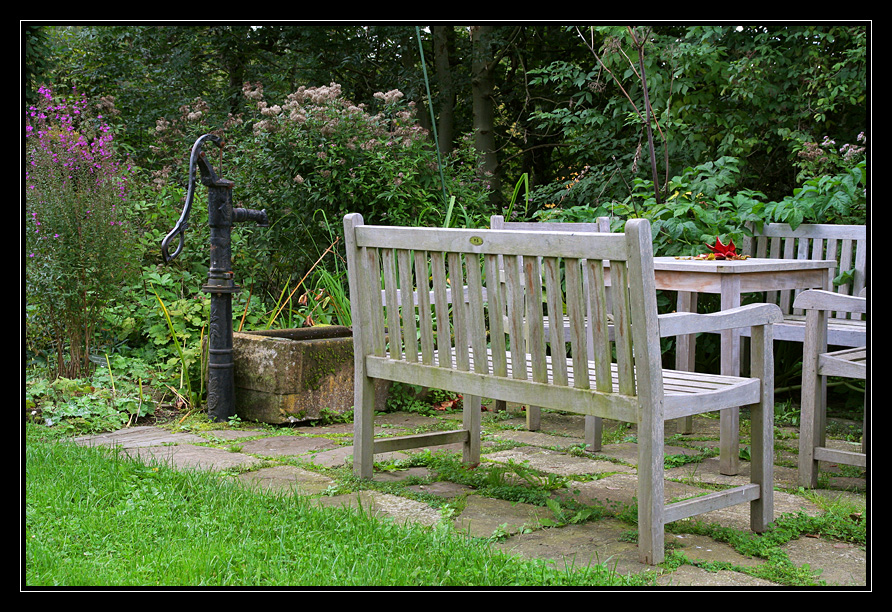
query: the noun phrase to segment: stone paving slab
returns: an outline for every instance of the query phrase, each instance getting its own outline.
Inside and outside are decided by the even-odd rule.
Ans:
[[[780,585],[740,572],[728,570],[722,570],[715,572],[709,571],[696,566],[688,565],[683,565],[673,572],[664,574],[657,579],[657,585],[671,587],[712,588],[726,590],[750,589],[782,588]]]
[[[541,526],[541,518],[553,519],[553,515],[550,510],[534,505],[491,498],[478,495],[470,495],[465,498],[466,504],[464,509],[459,516],[453,522],[454,526],[463,533],[467,533],[473,537],[489,538],[495,534],[508,534],[520,532],[526,528],[537,529]]]
[[[365,511],[376,517],[390,519],[400,524],[410,522],[428,526],[432,526],[440,522],[440,512],[425,503],[395,495],[373,491],[360,491],[347,494],[330,496],[322,496],[314,499],[314,503],[322,507],[341,507],[356,508],[360,507]]]
[[[634,472],[633,468],[606,461],[600,461],[584,457],[578,457],[559,452],[532,446],[523,446],[508,450],[495,452],[484,455],[483,460],[507,464],[512,463],[520,464],[529,468],[563,476],[576,476],[618,471],[625,471]]]
[[[859,547],[848,543],[830,541],[818,538],[808,537],[801,537],[786,544],[781,548],[786,553],[793,564],[800,566],[807,564],[813,569],[821,569],[820,578],[826,581],[828,585],[848,587],[861,586],[867,584],[867,553]]]
[[[100,445],[127,448],[135,448],[145,446],[158,446],[168,444],[201,443],[206,441],[201,436],[189,433],[171,432],[163,428],[151,426],[137,426],[113,432],[75,438],[73,442],[86,445]]]
[[[632,567],[638,572],[645,568],[638,561],[637,544],[625,536],[635,528],[616,519],[604,519],[596,522],[544,529],[515,535],[493,546],[500,550],[529,557],[543,559],[551,563],[558,569],[564,569],[568,566],[581,567],[603,563],[623,574],[629,573],[627,568]],[[649,571],[660,572],[657,567]]]
[[[212,470],[245,469],[261,463],[259,459],[240,453],[215,448],[198,446],[190,444],[179,444],[167,446],[142,446],[123,449],[129,456],[139,459],[147,463],[155,462],[177,469],[201,469]]]
[[[304,495],[313,495],[321,493],[337,485],[337,481],[326,476],[292,465],[279,465],[239,474],[237,478],[241,482],[257,490],[267,492],[281,492]]]
[[[215,448],[195,445],[207,441],[200,435],[181,432],[170,432],[162,428],[146,426],[130,428],[111,433],[77,438],[76,443],[86,445],[99,445],[120,448],[129,456],[148,462],[157,462],[178,469],[188,468],[218,470],[249,467],[258,463],[258,459],[239,453]]]
[[[305,455],[313,451],[328,450],[338,448],[339,444],[325,438],[296,436],[297,435],[282,435],[262,438],[241,443],[241,452],[251,454],[274,457]]]

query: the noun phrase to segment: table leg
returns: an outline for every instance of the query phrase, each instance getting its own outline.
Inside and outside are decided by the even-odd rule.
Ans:
[[[739,471],[739,439],[740,435],[739,418],[739,406],[720,411],[720,473],[727,475],[736,475]],[[740,376],[740,330],[723,330],[721,334],[721,375]],[[722,275],[721,284],[721,302],[720,309],[724,311],[733,308],[739,307],[741,302],[740,283],[740,276],[733,274]]]
[[[675,366],[677,370],[686,371],[695,371],[696,338],[695,334],[676,336],[676,357]],[[676,312],[696,312],[698,294],[694,292],[678,291]],[[689,434],[693,433],[693,416],[680,417],[674,421],[677,433]]]

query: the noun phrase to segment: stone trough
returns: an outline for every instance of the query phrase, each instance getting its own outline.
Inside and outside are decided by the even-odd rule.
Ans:
[[[307,328],[244,332],[233,333],[235,396],[236,415],[241,419],[274,424],[284,424],[318,420],[326,411],[330,414],[342,414],[353,409],[353,348],[352,329],[340,326],[320,326]]]

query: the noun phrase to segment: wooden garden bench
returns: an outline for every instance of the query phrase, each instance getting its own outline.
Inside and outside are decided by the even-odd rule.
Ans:
[[[868,448],[868,407],[865,403],[861,453],[828,448],[826,444],[826,378],[832,376],[866,380],[867,362],[867,349],[865,345],[827,352],[830,313],[867,313],[866,290],[859,296],[851,296],[820,290],[810,290],[800,293],[796,298],[794,306],[805,311],[806,316],[803,356],[800,429],[799,473],[800,486],[815,487],[817,483],[819,461],[834,462],[866,468]]]
[[[773,387],[772,324],[782,319],[777,305],[759,304],[707,315],[685,313],[657,316],[650,225],[645,219],[628,221],[625,234],[420,228],[367,226],[359,214],[349,214],[344,220],[353,326],[355,381],[353,472],[360,478],[372,478],[374,454],[460,442],[464,463],[480,463],[480,398],[485,397],[637,424],[639,559],[652,565],[664,560],[664,524],[739,503],[750,503],[752,530],[763,532],[773,518]],[[665,500],[663,466],[665,420],[732,407],[749,405],[753,417],[751,483],[668,504]],[[463,394],[463,418],[460,430],[378,439],[373,434],[375,379],[382,379],[446,390]],[[751,378],[662,370],[659,337],[754,325]],[[548,338],[544,337],[543,303],[554,313],[566,304],[571,330],[569,343],[560,328]],[[445,296],[448,287],[467,287],[469,308],[451,308]],[[608,333],[605,287],[611,287],[614,340]],[[527,343],[515,342],[526,323],[530,332]],[[584,323],[587,309],[592,313],[588,326]]]

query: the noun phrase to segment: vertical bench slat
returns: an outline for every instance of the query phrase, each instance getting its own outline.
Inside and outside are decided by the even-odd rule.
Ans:
[[[470,367],[468,350],[469,346],[469,340],[467,336],[467,311],[464,300],[463,289],[465,283],[461,253],[449,252],[447,256],[448,268],[448,280],[451,287],[454,337],[454,347],[457,370],[468,371]]]
[[[402,333],[405,356],[409,362],[418,362],[418,338],[415,313],[415,288],[409,250],[399,249],[397,253],[398,270],[400,289]]]
[[[839,267],[835,274],[849,270],[853,267],[853,241],[845,239],[841,241],[841,253],[839,263]],[[855,295],[851,290],[851,283],[844,283],[834,288],[834,291],[840,293],[847,295]],[[848,318],[850,313],[836,312],[830,315],[838,318]]]
[[[384,289],[386,304],[387,333],[389,340],[389,355],[395,359],[400,359],[402,355],[402,348],[401,325],[399,313],[398,285],[396,277],[394,249],[381,249],[381,256],[383,269]]]
[[[429,273],[428,268],[428,258],[426,252],[416,252],[414,259],[416,283],[418,287],[418,306],[422,362],[428,365],[433,365],[434,359],[433,320],[431,309]]]
[[[552,360],[552,383],[561,386],[567,386],[566,348],[564,338],[564,317],[559,265],[558,259],[553,257],[545,257],[542,261],[545,277],[545,294],[548,311],[550,338],[547,339],[550,345]]]
[[[437,333],[436,344],[438,365],[451,368],[453,364],[452,339],[447,291],[447,281],[444,252],[434,251],[430,253],[431,273],[434,294],[435,312],[437,323]]]
[[[386,349],[385,327],[381,305],[378,301],[369,305],[369,331],[372,350],[376,356],[384,356]],[[357,271],[358,275],[366,274],[364,281],[368,287],[381,289],[381,264],[378,249],[363,247],[362,259],[367,264]]]
[[[586,314],[584,284],[580,261],[576,259],[566,259],[565,265],[567,314],[569,320],[570,340],[575,387],[589,389],[590,385],[588,365],[588,356],[589,352],[587,347],[585,318]]]
[[[587,279],[590,316],[589,326],[590,340],[592,347],[593,360],[595,364],[595,377],[597,390],[604,392],[612,391],[612,375],[610,365],[612,361],[609,333],[608,309],[604,265],[602,261],[588,260],[585,267],[585,271]]]
[[[524,344],[524,315],[525,311],[521,261],[519,257],[513,256],[504,256],[503,261],[505,276],[506,302],[508,321],[508,331],[512,369],[512,377],[518,379],[526,379],[526,350]]]
[[[635,385],[633,365],[631,322],[631,307],[628,294],[628,278],[627,267],[625,262],[611,261],[610,270],[614,320],[617,372],[620,394],[635,395]]]
[[[784,313],[790,313],[792,305],[792,298],[789,291],[781,291],[778,304]],[[794,253],[795,241],[792,237],[784,240],[782,259],[794,259]]]
[[[487,345],[482,292],[483,287],[480,260],[478,256],[466,253],[465,260],[467,276],[469,341],[474,355],[474,371],[481,373],[489,373],[487,354]]]
[[[527,352],[530,356],[532,371],[532,380],[536,382],[547,382],[546,346],[545,346],[542,296],[542,279],[540,262],[538,256],[522,257],[524,277],[527,319],[525,323],[528,327],[528,341]]]
[[[866,240],[856,240],[855,251],[855,258],[853,266],[855,270],[850,295],[856,296],[860,296],[866,285],[867,251]],[[855,319],[862,319],[861,315],[857,313],[836,313],[841,317]]]
[[[490,332],[490,342],[492,350],[492,369],[494,375],[507,376],[507,365],[504,318],[506,314],[504,299],[504,294],[502,290],[500,276],[499,255],[484,255],[484,271],[486,279],[486,288],[488,304],[487,314],[489,318]]]

